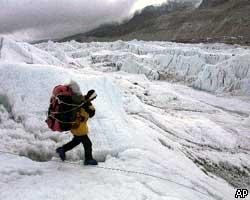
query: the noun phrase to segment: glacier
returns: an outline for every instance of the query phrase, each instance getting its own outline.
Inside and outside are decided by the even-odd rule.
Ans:
[[[108,43],[93,42],[89,43],[80,43],[73,41],[61,43],[47,42],[32,45],[24,42],[19,42],[3,37],[0,41],[0,109],[0,199],[10,200],[15,199],[76,199],[144,199],[167,200],[233,199],[237,188],[250,188],[250,71],[250,51],[248,47],[233,46],[221,44],[181,44],[165,42],[119,41]],[[51,132],[44,122],[52,90],[55,85],[66,83],[72,79],[76,80],[84,93],[93,87],[99,96],[94,102],[97,111],[95,117],[90,120],[90,137],[93,143],[93,153],[102,168],[84,167],[82,161],[84,151],[81,145],[67,153],[68,162],[64,163],[60,162],[55,152],[56,148],[70,140],[71,134]],[[110,168],[119,169],[124,171],[106,170]],[[126,170],[139,173],[126,173]]]
[[[146,42],[133,40],[129,42],[118,41],[113,43],[104,43],[78,44],[74,45],[75,42],[59,44],[52,43],[36,45],[58,57],[70,61],[73,57],[80,66],[85,64],[81,59],[86,59],[91,58],[95,68],[99,67],[103,70],[110,70],[121,70],[129,73],[144,74],[151,80],[161,80],[182,81],[187,84],[198,89],[205,90],[211,92],[229,92],[239,94],[250,94],[250,51],[249,47],[232,46],[220,44],[210,45],[196,44],[180,44],[164,42]],[[62,55],[62,50],[69,53]],[[75,48],[74,52],[71,48]],[[77,57],[80,53],[80,58]]]

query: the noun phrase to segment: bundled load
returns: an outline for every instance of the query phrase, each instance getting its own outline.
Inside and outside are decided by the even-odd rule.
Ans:
[[[60,132],[67,131],[71,130],[72,127],[75,122],[76,116],[76,114],[79,110],[81,105],[73,104],[73,97],[72,99],[73,94],[72,90],[69,86],[59,85],[53,89],[53,94],[50,100],[50,105],[48,111],[48,116],[46,122],[47,123],[49,128],[53,131],[58,131]]]
[[[48,111],[48,115],[46,121],[47,124],[49,128],[53,131],[58,131],[60,132],[67,131],[71,130],[75,123],[76,119],[77,113],[84,104],[85,100],[81,93],[78,85],[71,81],[71,84],[67,85],[60,85],[56,86],[53,90],[52,96],[50,99],[50,105]]]

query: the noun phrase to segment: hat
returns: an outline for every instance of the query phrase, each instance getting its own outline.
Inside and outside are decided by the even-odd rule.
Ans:
[[[77,82],[73,80],[70,80],[69,86],[72,90],[74,94],[81,95],[82,95],[82,93],[79,86]]]

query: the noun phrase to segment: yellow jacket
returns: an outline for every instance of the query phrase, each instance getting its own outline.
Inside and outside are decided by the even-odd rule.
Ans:
[[[82,107],[78,113],[77,112],[77,117],[75,122],[76,122],[72,129],[71,128],[71,133],[76,136],[80,136],[87,135],[89,131],[88,127],[87,122],[89,118],[94,116],[95,112],[95,108],[93,107],[91,103],[86,104],[83,109]]]

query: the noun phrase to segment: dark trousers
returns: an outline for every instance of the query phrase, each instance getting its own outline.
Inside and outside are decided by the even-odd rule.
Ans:
[[[88,136],[86,135],[82,136],[74,136],[72,140],[68,143],[64,145],[63,145],[62,149],[63,148],[65,152],[70,150],[81,143],[83,144],[85,152],[85,160],[92,159],[93,159],[92,154],[92,144]]]

